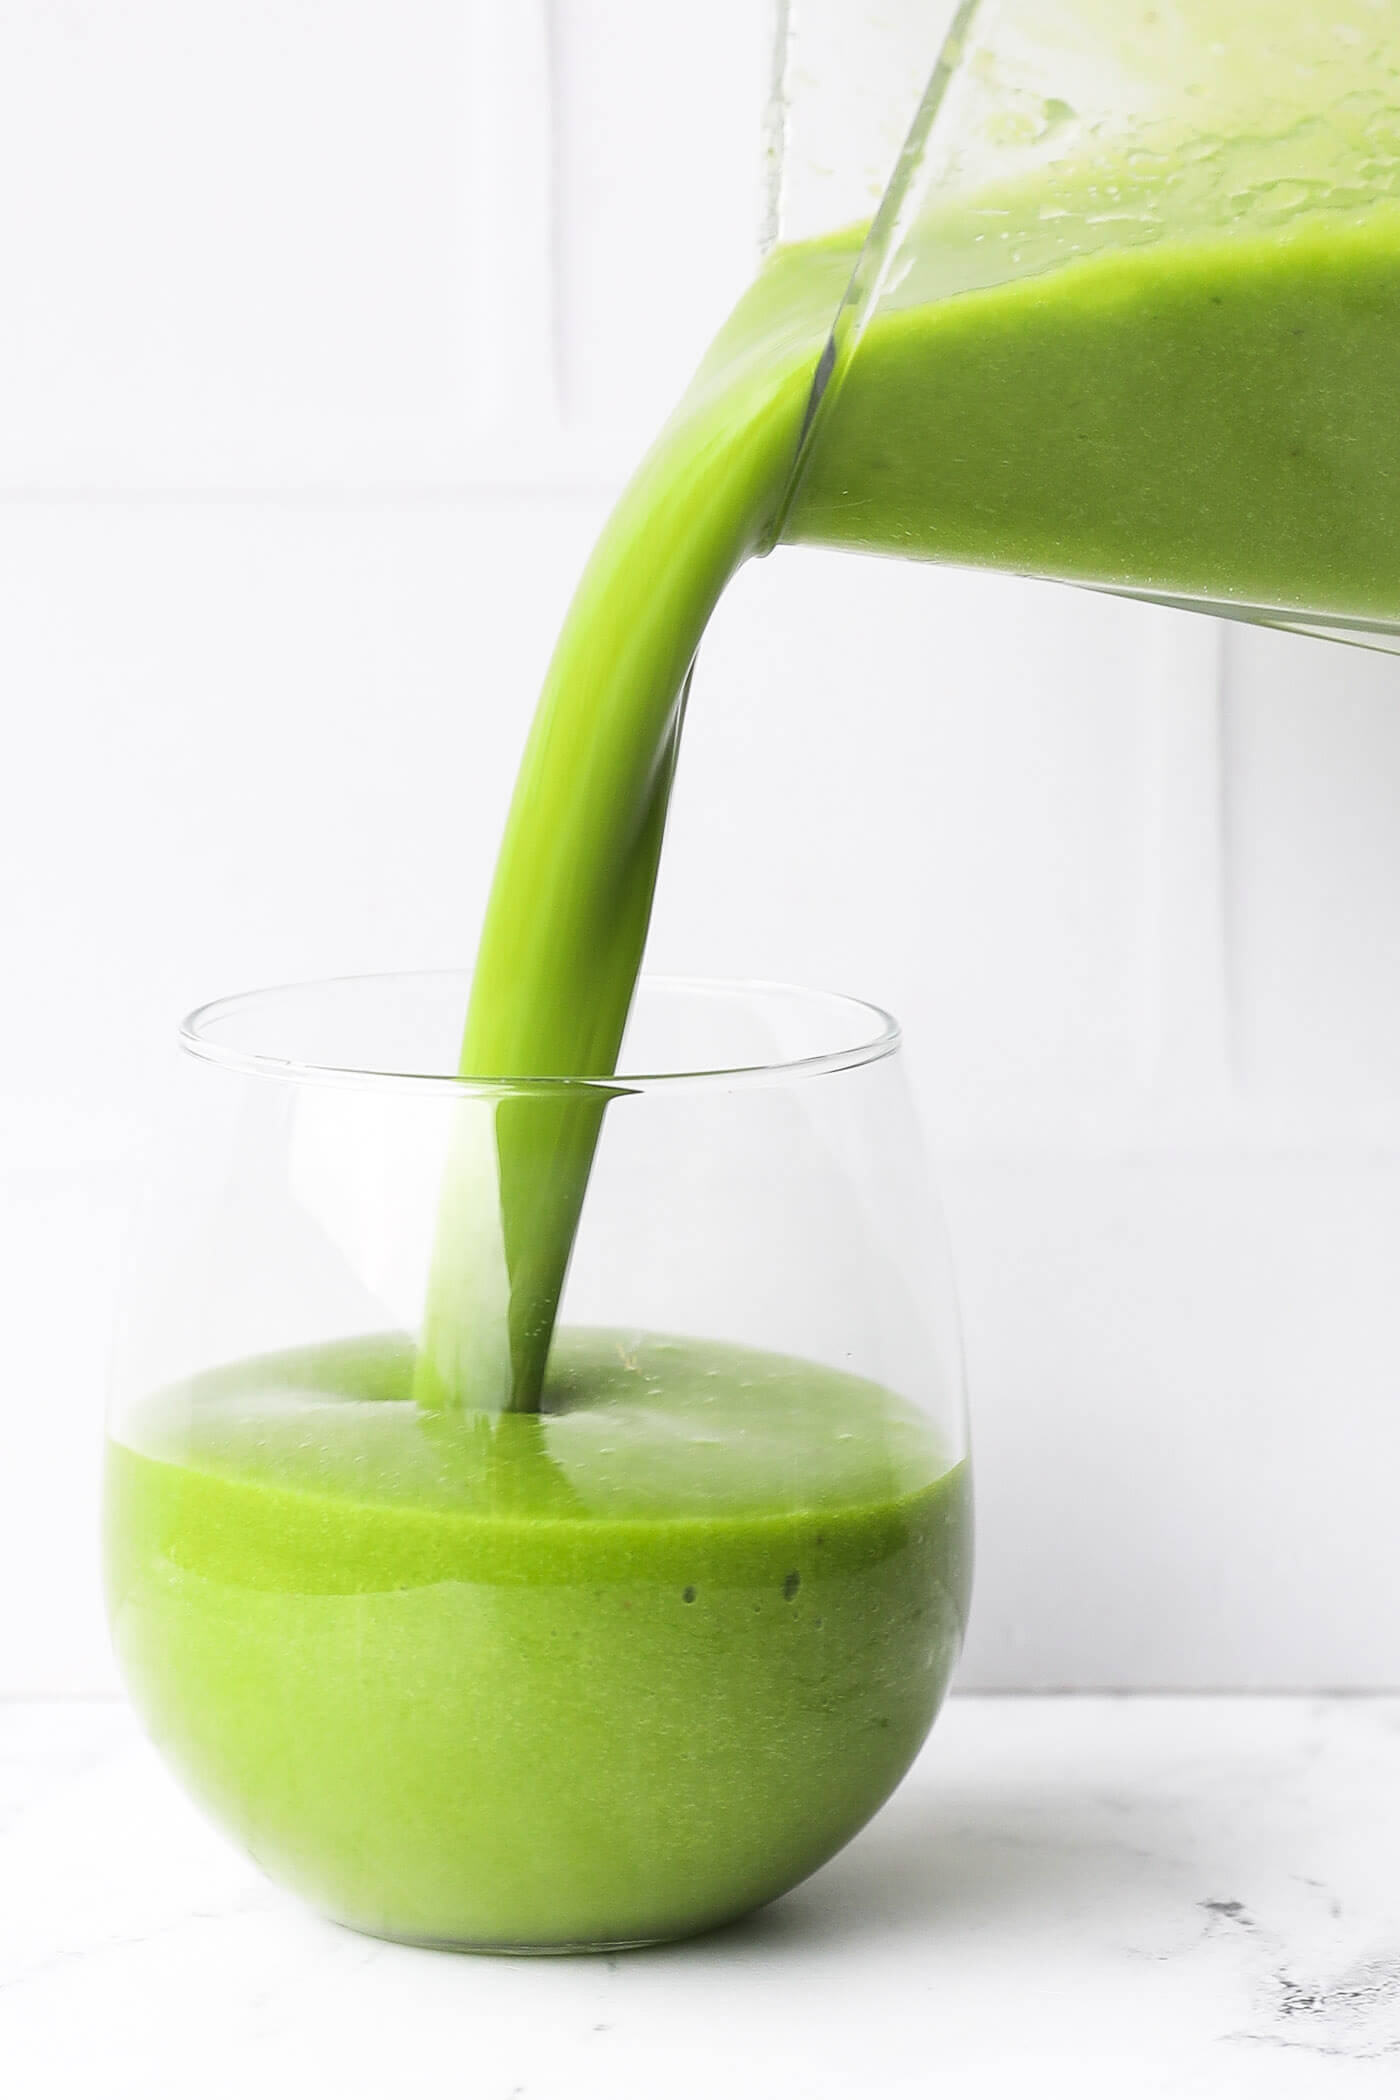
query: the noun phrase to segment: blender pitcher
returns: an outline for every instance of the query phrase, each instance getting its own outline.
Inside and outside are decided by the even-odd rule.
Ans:
[[[812,390],[800,452],[771,540],[851,546],[1008,569],[1269,624],[1399,646],[1400,433],[1388,408],[1400,379],[1400,5],[1371,0],[966,0],[935,54],[887,188],[874,211]],[[864,93],[842,99],[849,146],[823,163],[820,81],[847,73],[836,9],[798,0],[780,14],[769,241],[841,241],[868,211],[869,169],[907,110],[911,69],[947,22],[947,9],[921,0],[859,12],[865,27]]]

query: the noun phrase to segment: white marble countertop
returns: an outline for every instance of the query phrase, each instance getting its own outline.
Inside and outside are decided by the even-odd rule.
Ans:
[[[955,1699],[899,1796],[840,1859],[767,1913],[704,1940],[630,1955],[542,1960],[442,1955],[378,1944],[324,1923],[272,1888],[189,1808],[116,1703],[0,1703],[0,2089],[20,2100],[168,2100],[357,2100],[423,2092],[471,2100],[817,2100],[854,2094],[1102,2100],[1364,2100],[1400,2094],[1400,1699],[1061,1698]]]

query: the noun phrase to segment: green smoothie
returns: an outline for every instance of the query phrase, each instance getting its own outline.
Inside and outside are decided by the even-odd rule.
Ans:
[[[1400,428],[1389,409],[1400,381],[1400,209],[1389,202],[1363,214],[1316,212],[1268,234],[1236,230],[1096,252],[1041,274],[919,302],[917,277],[876,312],[823,416],[783,537],[986,566],[1291,617],[1310,614],[1388,627],[1400,620]],[[945,282],[955,267],[946,249],[940,257]]]
[[[1078,255],[997,283],[970,220],[924,230],[902,289],[880,301],[822,403],[795,494],[789,486],[818,363],[862,236],[777,251],[718,339],[668,428],[626,492],[592,555],[555,651],[517,784],[480,943],[460,1068],[471,1076],[613,1072],[646,936],[689,668],[714,604],[735,568],[780,526],[785,539],[1023,570],[1164,596],[1394,624],[1400,616],[1400,419],[1400,209],[1387,201],[1365,211],[1312,211],[1267,232],[1221,229]],[[509,1309],[489,1304],[466,1263],[470,1221],[498,1195],[465,1171],[448,1190],[419,1391],[427,1405],[533,1406],[596,1138],[598,1110],[526,1103],[499,1110],[498,1141]],[[483,1380],[471,1345],[508,1317],[509,1341]],[[1035,220],[1035,199],[1000,199],[1017,224]]]
[[[350,1923],[414,1938],[528,1946],[646,1939],[695,1930],[777,1895],[844,1843],[907,1768],[936,1708],[961,1634],[968,1564],[966,1478],[904,1398],[830,1371],[720,1345],[554,1331],[572,1240],[605,1110],[599,1099],[525,1089],[496,1108],[495,1159],[483,1161],[474,1122],[446,1184],[422,1344],[372,1343],[234,1368],[154,1399],[111,1450],[108,1553],[116,1639],[138,1705],[189,1782],[274,1872]],[[1400,510],[1400,212],[1383,204],[1036,258],[1005,282],[967,229],[948,229],[867,317],[807,427],[814,381],[862,236],[776,252],[736,311],[597,544],[556,649],[519,777],[481,937],[460,1068],[486,1080],[614,1073],[646,936],[691,662],[714,604],[738,564],[776,537],[1014,568],[1177,598],[1396,623]]]
[[[410,1344],[384,1337],[222,1369],[151,1400],[108,1453],[107,1582],[115,1640],[132,1695],[154,1737],[199,1798],[273,1875],[356,1927],[420,1941],[529,1947],[640,1941],[693,1932],[773,1898],[812,1871],[860,1828],[902,1776],[931,1723],[961,1641],[970,1572],[967,1480],[913,1408],[876,1385],[791,1359],[672,1338],[561,1330],[537,1413],[433,1419],[413,1405]]]

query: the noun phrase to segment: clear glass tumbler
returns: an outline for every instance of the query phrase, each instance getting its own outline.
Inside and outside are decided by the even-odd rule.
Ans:
[[[860,1001],[775,987],[644,982],[622,1075],[611,1081],[462,1082],[451,1074],[466,984],[451,973],[356,979],[258,993],[206,1007],[184,1026],[179,1116],[133,1264],[114,1370],[106,1508],[107,1585],[114,1640],[136,1709],[189,1789],[270,1873],[341,1921],[376,1934],[457,1947],[562,1949],[643,1943],[712,1927],[782,1894],[845,1844],[897,1785],[933,1721],[962,1639],[970,1570],[970,1514],[957,1316],[893,1022]],[[587,1096],[602,1132],[539,1413],[438,1413],[414,1401],[415,1354],[445,1176],[472,1159],[484,1262],[500,1229],[484,1180],[499,1112],[550,1119]]]

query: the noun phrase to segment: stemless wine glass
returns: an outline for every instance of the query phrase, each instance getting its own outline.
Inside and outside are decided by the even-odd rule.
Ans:
[[[466,980],[445,973],[351,979],[262,992],[210,1005],[186,1022],[175,1138],[134,1261],[116,1350],[107,1478],[107,1581],[113,1637],[132,1697],[152,1736],[194,1794],[270,1873],[343,1923],[436,1946],[559,1950],[641,1943],[703,1930],[778,1896],[834,1854],[887,1798],[927,1735],[962,1640],[970,1571],[970,1513],[957,1315],[892,1021],[860,1001],[771,986],[644,981],[619,1078],[466,1083],[451,1075]],[[489,1181],[497,1114],[555,1116],[571,1101],[601,1117],[600,1140],[539,1413],[465,1413],[417,1403],[413,1368],[445,1178],[473,1160],[482,1216],[474,1260],[488,1265],[501,1228]]]

